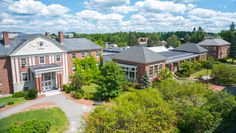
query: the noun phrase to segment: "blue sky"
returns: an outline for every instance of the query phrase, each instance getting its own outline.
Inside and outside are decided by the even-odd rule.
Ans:
[[[232,21],[236,22],[236,0],[16,0],[0,0],[0,30],[25,32],[30,33],[42,33],[46,31],[51,32],[63,31],[68,32],[73,31],[83,33],[102,33],[122,31],[162,32],[171,31],[191,31],[195,27],[201,26],[205,30],[211,32],[218,32],[227,29]]]

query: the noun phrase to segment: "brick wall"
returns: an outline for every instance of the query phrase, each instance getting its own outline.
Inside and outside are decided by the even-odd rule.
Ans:
[[[0,79],[1,77],[0,90],[2,94],[5,94],[12,93],[13,91],[12,76],[11,65],[10,58],[8,57],[4,57],[6,58],[0,58]]]

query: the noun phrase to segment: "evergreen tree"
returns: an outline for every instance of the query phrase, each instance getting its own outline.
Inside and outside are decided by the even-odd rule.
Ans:
[[[146,71],[142,77],[141,81],[143,88],[148,88],[150,85],[149,79],[147,74]]]
[[[133,32],[129,32],[128,45],[131,46],[138,45],[138,39],[135,33]]]
[[[191,38],[189,34],[187,33],[184,37],[184,42],[190,42]]]
[[[151,36],[148,40],[148,45],[149,47],[153,46],[157,46],[160,45],[160,40],[158,36]]]
[[[174,34],[170,36],[167,40],[168,46],[177,47],[181,45],[181,43],[177,35]]]
[[[229,56],[232,58],[232,63],[236,58],[236,33],[234,33],[234,35],[232,39],[231,38],[231,43]]]
[[[230,31],[233,31],[234,33],[235,29],[235,25],[233,21],[230,26]]]

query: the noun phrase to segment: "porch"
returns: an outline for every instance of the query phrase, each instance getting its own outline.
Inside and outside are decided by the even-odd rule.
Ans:
[[[39,93],[45,92],[53,90],[57,90],[62,88],[63,81],[62,76],[62,67],[60,65],[54,64],[46,64],[42,65],[38,65],[30,67],[30,71],[31,75],[34,80],[36,89],[37,89]]]

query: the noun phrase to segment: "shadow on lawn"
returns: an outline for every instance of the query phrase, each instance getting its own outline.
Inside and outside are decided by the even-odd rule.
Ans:
[[[223,118],[223,119],[216,129],[215,129],[214,133],[236,133],[236,106],[229,114],[226,118]]]

